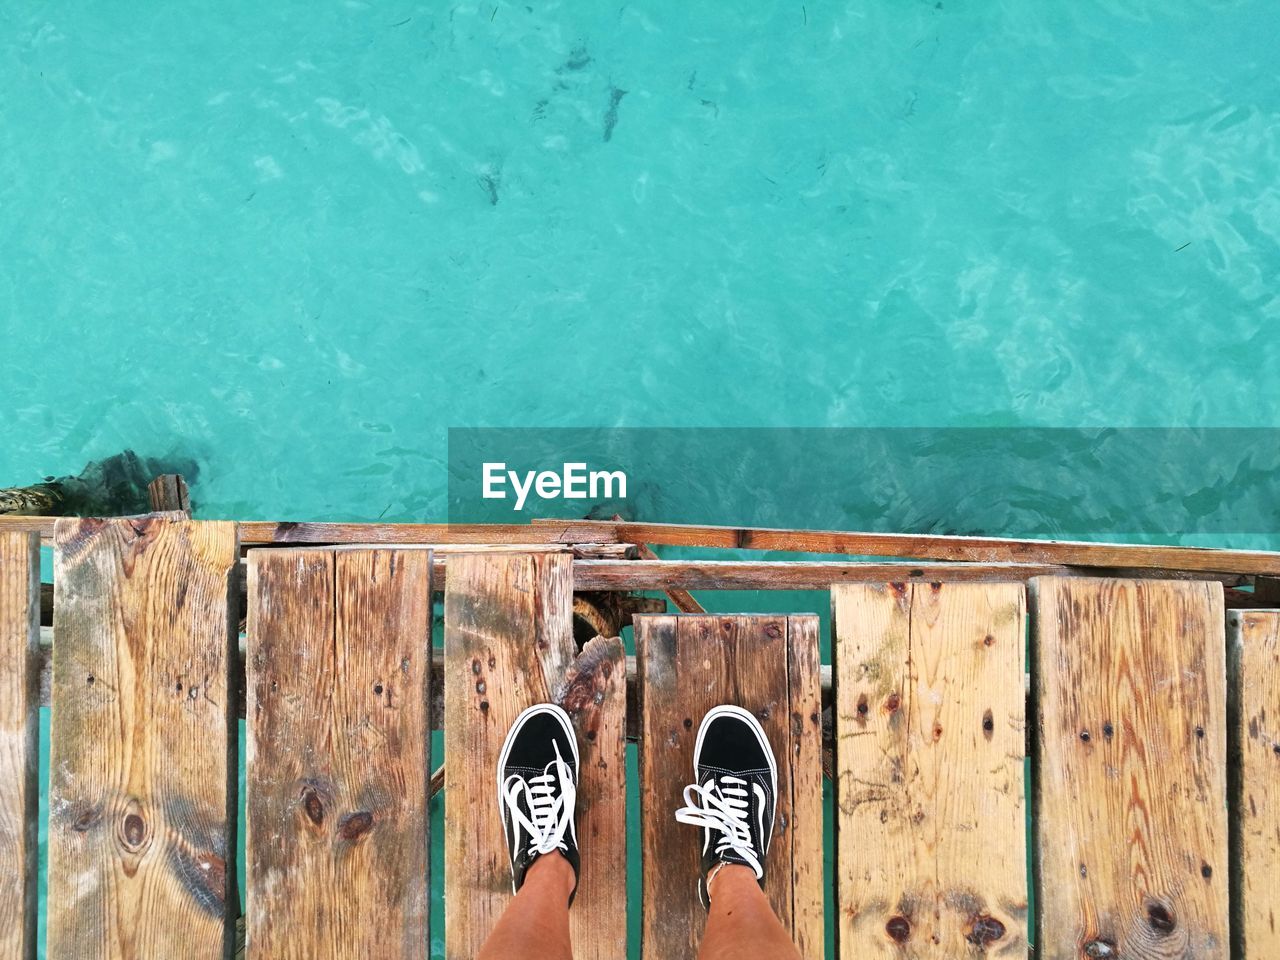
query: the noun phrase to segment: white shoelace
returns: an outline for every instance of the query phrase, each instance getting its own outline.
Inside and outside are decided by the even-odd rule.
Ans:
[[[719,832],[720,836],[715,849],[719,857],[731,851],[752,867],[758,880],[763,876],[762,864],[753,847],[749,819],[749,785],[746,780],[724,774],[716,780],[711,780],[704,786],[690,784],[684,788],[684,806],[676,811],[675,818],[680,823],[706,828]]]
[[[533,843],[532,849],[539,854],[546,854],[556,850],[567,852],[566,833],[572,826],[576,792],[571,769],[561,756],[557,744],[552,743],[557,757],[547,765],[542,774],[526,779],[518,775],[509,776],[504,783],[503,791],[507,805],[516,824],[528,833]],[[518,802],[522,795],[526,798],[531,816],[526,816]]]

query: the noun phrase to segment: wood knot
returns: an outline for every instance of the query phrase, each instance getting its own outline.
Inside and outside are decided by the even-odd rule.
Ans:
[[[133,811],[123,818],[121,838],[124,844],[129,850],[137,850],[141,848],[146,838],[147,826],[145,821],[141,815]]]
[[[987,739],[990,740],[994,730],[994,720],[992,710],[988,709],[984,713],[982,721],[982,728]]]
[[[308,785],[302,790],[301,799],[304,811],[309,819],[317,826],[323,825],[325,814],[324,803],[318,791],[312,786]]]
[[[994,645],[996,641],[994,635],[988,634],[984,637],[983,642],[984,646],[990,647]]]
[[[73,831],[82,833],[87,831],[101,820],[102,809],[99,805],[85,810],[75,817],[71,825]]]
[[[970,930],[966,935],[966,940],[971,943],[984,948],[1002,938],[1005,934],[1005,927],[999,920],[988,915],[983,915],[974,919]]]
[[[1157,902],[1152,902],[1147,905],[1147,918],[1150,925],[1153,929],[1162,934],[1169,934],[1176,928],[1176,920],[1164,904]]]
[[[911,926],[909,921],[903,916],[893,916],[886,924],[885,930],[888,936],[897,943],[904,943],[909,939],[911,931]]]
[[[337,836],[344,840],[353,841],[358,839],[370,830],[373,824],[373,815],[367,811],[359,811],[347,815],[340,819],[337,829]]]
[[[899,710],[901,702],[901,699],[899,694],[895,692],[889,695],[885,702],[884,707],[888,712],[893,713]]]

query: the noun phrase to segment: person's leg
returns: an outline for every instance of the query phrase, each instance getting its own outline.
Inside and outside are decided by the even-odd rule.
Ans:
[[[777,788],[777,765],[767,735],[755,716],[735,705],[720,705],[707,713],[700,726],[694,749],[694,782],[684,789],[685,805],[675,812],[677,821],[703,829],[701,872],[697,893],[710,912],[698,958],[707,960],[799,960],[799,954],[760,887],[774,824]]]
[[[800,960],[800,956],[789,935],[773,911],[752,870],[741,865],[725,865],[714,876],[708,885],[710,897],[709,915],[698,957],[703,960]]]
[[[573,868],[563,856],[551,854],[541,857],[527,870],[523,885],[507,907],[477,956],[477,960],[572,960],[570,936],[568,902],[576,881]]]
[[[510,861],[514,895],[477,955],[478,960],[572,960],[568,912],[575,893],[580,862],[574,823],[579,758],[574,730],[567,714],[556,704],[538,704],[523,711],[508,732],[500,757],[497,774],[498,805]]]

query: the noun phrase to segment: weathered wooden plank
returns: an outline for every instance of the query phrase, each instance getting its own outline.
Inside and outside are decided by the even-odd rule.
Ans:
[[[837,882],[841,957],[947,958],[961,956],[1027,956],[1027,897],[1023,765],[1025,728],[1022,655],[1026,629],[1025,594],[1022,584],[877,584],[841,584],[832,589],[835,638],[838,833]]]
[[[427,874],[429,749],[427,714],[431,638],[430,553],[373,548],[365,551],[256,551],[251,554],[248,663],[249,751],[247,777],[248,958],[347,957],[427,958],[429,952]]]
[[[584,881],[570,917],[577,958],[617,958],[625,932],[625,870],[618,867],[623,810],[625,667],[617,644],[597,641],[576,660],[572,629],[572,561],[568,554],[509,553],[452,557],[445,595],[445,758],[466,758],[459,767],[450,764],[446,787],[446,956],[460,960],[473,958],[511,897],[511,882],[494,787],[497,758],[510,725],[523,708],[538,702],[563,701],[579,730],[580,749],[578,829]],[[612,809],[592,809],[591,797],[612,798]],[[595,711],[585,694],[602,695]],[[606,840],[591,844],[593,831]]]
[[[1231,727],[1228,733],[1231,750],[1230,810],[1236,830],[1232,852],[1233,935],[1237,944],[1236,956],[1244,958],[1267,958],[1280,956],[1280,835],[1280,800],[1274,791],[1280,780],[1280,610],[1231,612],[1228,619],[1228,649],[1231,679]]]
[[[241,539],[246,545],[483,543],[499,545],[554,543],[632,543],[907,558],[942,561],[1041,563],[1118,570],[1124,568],[1280,577],[1280,553],[1254,550],[1228,550],[1197,547],[842,531],[821,531],[604,521],[538,520],[529,525],[350,523],[247,521],[240,524]],[[53,518],[0,515],[0,529],[38,532],[46,538],[52,535]]]
[[[582,862],[579,888],[570,917],[571,938],[577,958],[615,960],[626,956],[626,886],[627,860],[626,833],[626,653],[621,639],[598,637],[588,642],[569,670],[557,696],[573,721],[581,754],[576,824]]]
[[[1031,581],[1039,717],[1037,747],[1039,955],[1054,960],[1085,956],[1149,960],[1226,958],[1229,949],[1226,793],[1226,715],[1224,618],[1221,585],[1210,583],[1043,578]]]
[[[791,793],[788,829],[792,847],[792,934],[802,957],[821,958],[824,951],[824,915],[825,891],[822,855],[814,856],[813,851],[823,851],[823,739],[821,673],[819,646],[819,619],[815,616],[793,616],[788,618],[788,654],[789,742]]]
[[[759,718],[773,746],[779,767],[776,823],[766,868],[765,892],[783,925],[810,951],[822,942],[821,915],[812,905],[823,903],[821,821],[813,822],[815,803],[821,805],[820,751],[814,748],[822,723],[814,720],[813,691],[816,687],[817,629],[812,616],[647,615],[636,618],[637,663],[641,678],[641,808],[644,912],[642,926],[643,956],[671,960],[695,957],[706,915],[696,895],[701,842],[698,830],[675,823],[673,812],[682,804],[682,788],[692,780],[695,736],[704,714],[717,704],[732,703],[745,707]],[[782,663],[796,668],[792,677]],[[807,818],[801,829],[797,812]]]
[[[38,716],[38,657],[40,590],[39,538],[31,534],[0,533],[0,876],[7,878],[0,885],[0,960],[31,960],[35,957],[37,901],[36,884],[39,721]]]
[[[1280,553],[1250,550],[1227,550],[1197,547],[847,531],[825,531],[632,522],[598,521],[601,535],[610,527],[614,538],[621,542],[734,549],[769,550],[950,561],[1051,563],[1104,568],[1151,568],[1194,571],[1221,571],[1247,574],[1280,575]],[[561,521],[549,522],[564,535],[572,533]]]
[[[234,741],[230,680],[235,648],[229,589],[238,553],[234,523],[197,523],[170,514],[114,520],[61,520],[56,527],[55,580],[57,588],[53,686],[49,845],[48,950],[50,957],[100,958],[225,957],[233,947],[229,906],[234,903]]]

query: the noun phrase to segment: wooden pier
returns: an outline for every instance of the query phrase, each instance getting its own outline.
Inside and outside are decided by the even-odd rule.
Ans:
[[[246,764],[247,958],[426,958],[435,939],[451,960],[470,960],[511,895],[494,791],[494,763],[508,724],[529,703],[558,700],[574,720],[582,753],[578,822],[583,880],[571,917],[578,958],[625,958],[628,871],[641,874],[643,957],[658,960],[693,958],[705,914],[696,899],[697,832],[673,823],[701,714],[721,701],[742,704],[762,720],[779,759],[779,804],[766,893],[807,959],[824,956],[824,924],[834,923],[837,958],[1032,957],[1137,960],[1280,958],[1280,554],[1171,547],[561,521],[519,526],[281,524],[195,521],[181,511],[107,520],[0,518],[0,960],[29,960],[35,953],[38,707],[50,704],[47,955],[56,960],[192,960],[233,956],[239,911],[236,770]],[[704,613],[694,590],[822,590],[809,613]],[[657,560],[653,544],[844,555],[819,561]],[[626,850],[628,739],[639,742],[640,849]],[[429,930],[429,850],[444,849],[445,929]],[[583,623],[633,627],[634,657],[617,635],[583,640]],[[444,780],[444,836],[430,836],[429,797]],[[40,542],[54,547],[53,595],[41,594]],[[830,664],[820,663],[821,618],[830,604]],[[835,833],[835,856],[824,876],[824,818]],[[247,721],[247,757],[237,757],[238,717]],[[443,730],[444,758],[430,756],[434,729]],[[629,599],[639,590],[665,593],[668,601]]]

